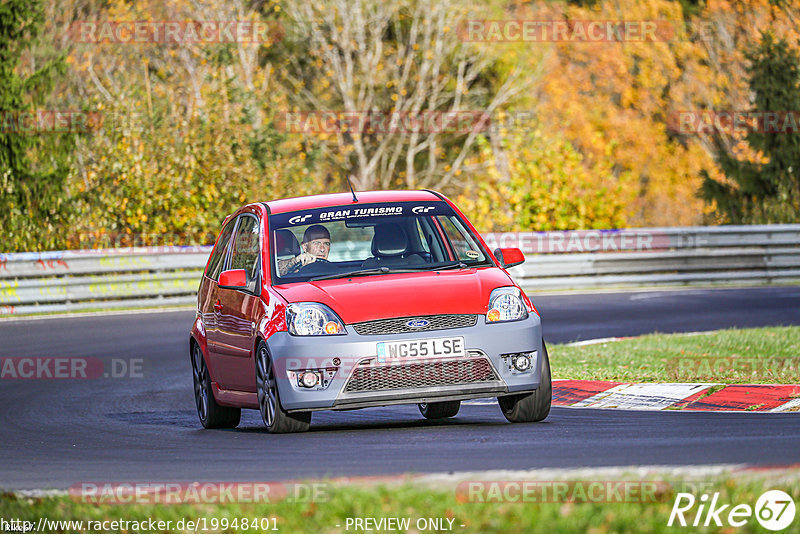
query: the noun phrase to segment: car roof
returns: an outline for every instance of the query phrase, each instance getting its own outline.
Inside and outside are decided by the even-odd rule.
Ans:
[[[348,192],[291,198],[264,202],[272,214],[315,208],[353,205],[353,194]],[[401,191],[367,191],[355,193],[359,204],[383,202],[420,201],[445,200],[442,196],[435,192],[426,190],[408,191]]]

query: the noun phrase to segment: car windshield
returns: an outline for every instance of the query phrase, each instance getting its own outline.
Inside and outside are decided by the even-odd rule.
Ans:
[[[271,233],[270,238],[271,261],[275,284],[353,276],[365,276],[391,273],[492,266],[487,254],[476,237],[448,204],[442,201],[422,202],[388,202],[323,208],[271,215],[269,221]]]

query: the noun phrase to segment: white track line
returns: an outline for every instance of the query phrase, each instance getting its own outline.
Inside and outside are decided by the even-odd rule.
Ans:
[[[614,337],[598,338],[573,342],[564,344],[561,346],[584,346],[604,343],[615,342],[623,340],[634,339],[643,336],[625,336],[621,337]],[[682,332],[674,332],[667,335],[696,336],[713,334],[719,332],[719,330],[715,330],[713,331],[704,331]],[[647,336],[651,334],[643,334]]]
[[[792,411],[792,409],[800,409],[800,398],[796,398],[772,409],[768,412],[779,412]]]

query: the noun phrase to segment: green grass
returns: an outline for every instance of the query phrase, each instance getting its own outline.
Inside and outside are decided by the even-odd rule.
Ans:
[[[380,518],[389,517],[410,518],[413,532],[418,518],[454,518],[452,532],[477,533],[510,532],[609,533],[650,533],[675,531],[677,527],[668,528],[667,524],[677,491],[689,491],[699,500],[687,518],[692,522],[701,495],[719,492],[719,503],[746,504],[754,506],[760,494],[769,489],[781,489],[800,503],[800,480],[796,473],[777,482],[774,473],[747,479],[726,477],[694,482],[667,481],[647,498],[623,502],[565,502],[565,498],[553,503],[519,502],[474,503],[458,497],[454,484],[439,484],[436,489],[409,484],[388,488],[384,486],[365,487],[352,485],[331,487],[322,501],[297,503],[285,501],[272,503],[181,505],[177,504],[159,505],[127,504],[123,505],[91,504],[65,497],[30,498],[6,494],[0,497],[0,518],[19,519],[37,523],[39,519],[96,521],[122,519],[129,521],[141,521],[149,518],[172,521],[173,525],[181,519],[216,518],[274,518],[279,532],[300,533],[364,532],[346,528],[348,518]],[[746,526],[728,531],[743,532],[765,532],[752,516]],[[260,532],[260,530],[233,528],[215,528],[213,532]],[[719,528],[690,528],[685,531],[718,532]],[[97,532],[89,529],[73,530],[68,532]],[[174,525],[163,532],[177,532]],[[612,481],[626,480],[619,477],[610,477]],[[63,528],[52,532],[67,532]]]
[[[731,384],[741,383],[800,384],[800,327],[770,327],[764,328],[723,330],[700,335],[654,334],[618,341],[586,346],[554,345],[548,348],[553,377],[557,379],[575,379],[649,382],[717,382]]]

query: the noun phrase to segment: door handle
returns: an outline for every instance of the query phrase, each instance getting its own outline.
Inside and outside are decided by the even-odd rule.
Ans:
[[[217,300],[217,301],[213,306],[216,311],[220,311],[222,310],[223,306],[219,300]]]

